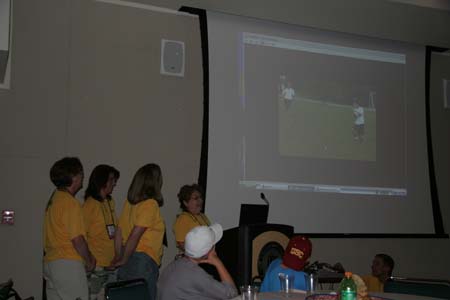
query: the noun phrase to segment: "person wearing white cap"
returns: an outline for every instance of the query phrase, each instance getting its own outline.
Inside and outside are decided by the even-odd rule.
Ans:
[[[236,297],[238,295],[234,282],[225,266],[217,255],[214,246],[221,238],[224,233],[220,224],[214,224],[210,226],[198,226],[189,231],[185,239],[185,252],[183,257],[172,262],[162,271],[158,281],[158,300],[173,300],[182,299],[186,300],[229,299]],[[221,281],[216,280],[199,266],[200,263],[204,263],[209,264],[215,267],[220,277]]]

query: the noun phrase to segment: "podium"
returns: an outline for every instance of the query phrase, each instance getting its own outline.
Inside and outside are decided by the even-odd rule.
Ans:
[[[248,224],[225,230],[222,238],[216,245],[216,251],[231,275],[236,285],[238,286],[251,284],[254,280],[258,279],[262,280],[267,268],[273,260],[282,256],[287,245],[294,232],[293,227],[288,225],[260,223],[262,224]]]

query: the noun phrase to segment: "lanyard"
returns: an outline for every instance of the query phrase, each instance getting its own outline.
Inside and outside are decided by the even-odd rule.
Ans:
[[[210,225],[207,219],[206,220],[202,213],[198,214],[201,217],[203,224],[197,219],[197,217],[192,214],[193,213],[187,212],[191,218],[192,218],[195,223],[197,223],[202,226],[202,225],[206,225],[208,226]]]
[[[111,217],[112,225],[116,225],[115,222],[115,220],[112,208],[108,199],[104,199],[101,203],[101,209],[105,222],[106,225],[109,225],[105,212],[105,205],[104,205],[103,201],[106,201],[108,208],[106,208],[106,210],[109,210]]]

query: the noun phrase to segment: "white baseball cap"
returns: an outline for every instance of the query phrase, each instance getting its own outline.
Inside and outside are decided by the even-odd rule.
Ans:
[[[210,226],[198,226],[189,231],[185,239],[185,255],[194,258],[198,258],[202,257],[208,253],[218,241],[222,238],[223,234],[223,230],[221,225],[217,223]]]

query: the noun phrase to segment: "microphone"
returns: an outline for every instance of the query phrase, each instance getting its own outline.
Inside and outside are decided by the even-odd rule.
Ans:
[[[265,194],[264,193],[260,193],[260,197],[266,204],[267,205],[269,206],[269,202],[265,196]]]

